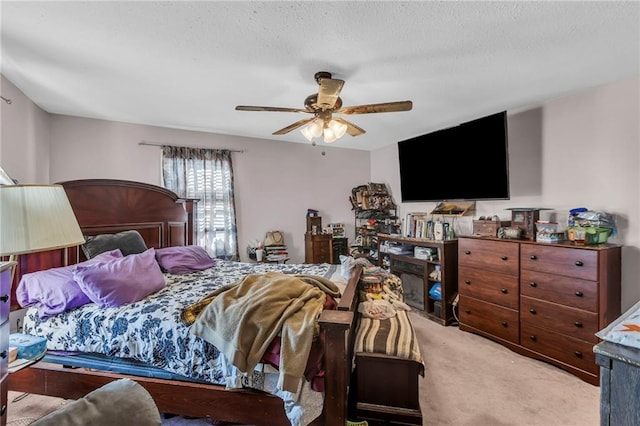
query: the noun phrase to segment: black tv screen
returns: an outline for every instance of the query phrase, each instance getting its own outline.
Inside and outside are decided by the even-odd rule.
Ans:
[[[398,142],[399,165],[402,202],[420,202],[458,200],[497,200],[510,198],[509,185],[508,150],[507,121],[506,111],[504,111],[455,126]]]

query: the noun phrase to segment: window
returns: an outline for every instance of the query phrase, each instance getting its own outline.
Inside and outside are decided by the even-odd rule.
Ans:
[[[177,193],[181,197],[198,199],[196,211],[196,220],[194,224],[194,240],[196,244],[204,247],[211,256],[233,260],[238,260],[237,232],[233,183],[233,173],[231,151],[210,149],[168,146],[163,146],[163,186]]]

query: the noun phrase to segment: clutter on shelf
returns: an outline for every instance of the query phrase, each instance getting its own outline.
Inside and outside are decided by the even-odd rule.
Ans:
[[[604,212],[590,210],[584,207],[570,209],[567,222],[567,235],[569,240],[581,244],[599,244],[606,243],[609,237],[613,237],[617,236],[617,229],[615,216]]]
[[[400,232],[400,225],[396,212],[396,205],[385,184],[370,182],[366,185],[361,185],[353,188],[351,196],[349,197],[355,217],[355,237],[350,247],[350,255],[354,257],[366,257],[372,260],[377,260],[378,252],[378,240],[377,236],[379,233],[396,234]]]

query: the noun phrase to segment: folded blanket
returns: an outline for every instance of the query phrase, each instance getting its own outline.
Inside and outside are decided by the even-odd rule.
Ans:
[[[277,335],[281,335],[280,372],[278,387],[284,391],[296,392],[303,376],[318,319],[323,307],[327,293],[339,297],[339,291],[336,285],[323,277],[303,275],[299,276],[283,274],[278,272],[270,272],[263,274],[249,274],[238,282],[214,292],[198,303],[190,306],[183,312],[182,319],[187,322],[193,320],[190,332],[214,345],[242,372],[250,372],[255,368],[270,343]]]

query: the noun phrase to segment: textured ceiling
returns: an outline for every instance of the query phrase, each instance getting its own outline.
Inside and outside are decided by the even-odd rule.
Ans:
[[[333,145],[370,151],[402,140],[503,110],[514,112],[537,106],[548,100],[640,74],[640,2],[482,2],[319,1],[299,2],[249,1],[229,2],[148,2],[23,2],[1,1],[2,74],[44,110],[53,113],[309,144],[297,129],[281,137],[270,133],[308,116],[294,113],[234,111],[236,105],[262,105],[302,109],[305,97],[318,91],[314,73],[325,70],[346,81],[341,96],[345,106],[406,100],[413,100],[413,111],[344,116],[368,132],[360,137],[345,136]]]

